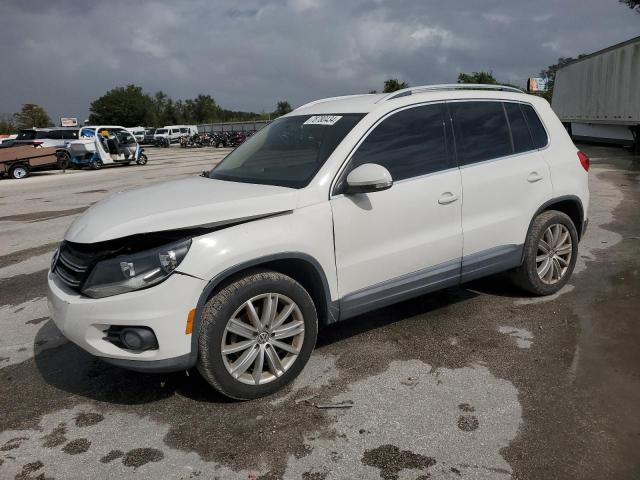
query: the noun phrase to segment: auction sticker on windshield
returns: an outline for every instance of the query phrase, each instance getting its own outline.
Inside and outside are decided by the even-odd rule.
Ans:
[[[342,116],[334,115],[317,115],[311,117],[304,122],[304,125],[326,125],[330,126],[333,125],[342,118]]]

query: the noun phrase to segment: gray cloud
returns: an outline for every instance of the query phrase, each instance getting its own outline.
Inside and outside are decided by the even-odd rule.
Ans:
[[[412,84],[454,82],[459,71],[490,70],[501,80],[519,84],[560,57],[588,53],[632,37],[640,33],[640,17],[614,0],[538,0],[534,2],[508,2],[493,0],[446,2],[431,0],[307,0],[237,1],[231,0],[179,2],[142,0],[98,2],[9,0],[0,4],[0,112],[15,112],[23,102],[41,103],[54,118],[64,114],[86,118],[90,101],[114,86],[135,83],[152,92],[162,89],[174,98],[188,98],[206,92],[227,108],[261,111],[273,109],[278,99],[287,99],[294,105],[319,97],[363,92],[380,87],[384,79],[394,75]]]

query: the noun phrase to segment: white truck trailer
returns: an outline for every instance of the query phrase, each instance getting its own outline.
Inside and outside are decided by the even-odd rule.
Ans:
[[[622,43],[612,46],[579,59],[558,70],[556,74],[552,102],[552,107],[567,128],[574,139],[635,146],[636,151],[640,150],[640,36]]]

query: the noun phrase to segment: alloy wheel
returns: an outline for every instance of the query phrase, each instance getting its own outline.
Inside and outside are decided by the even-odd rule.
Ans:
[[[570,266],[573,253],[573,245],[570,233],[566,226],[558,223],[549,226],[545,231],[539,241],[536,256],[536,265],[537,273],[541,281],[550,285],[557,283],[562,279]]]
[[[254,297],[243,303],[234,313],[228,321],[223,335],[221,349],[223,362],[229,374],[235,379],[245,384],[258,385],[268,383],[282,376],[295,362],[303,346],[305,331],[304,319],[301,310],[295,302],[286,296],[275,293],[266,293]]]

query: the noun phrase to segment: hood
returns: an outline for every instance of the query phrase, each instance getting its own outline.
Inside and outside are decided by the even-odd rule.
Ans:
[[[165,231],[194,227],[213,227],[259,216],[280,213],[294,209],[297,201],[297,190],[283,187],[223,181],[200,177],[189,178],[162,183],[115,194],[108,198],[95,204],[74,221],[65,234],[65,240],[78,243],[92,243],[120,238],[141,233]]]

